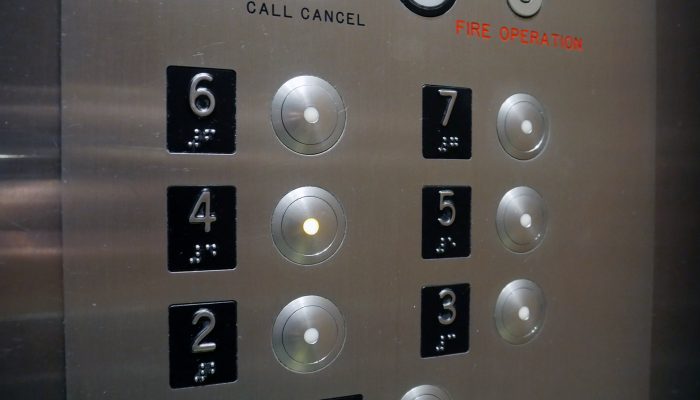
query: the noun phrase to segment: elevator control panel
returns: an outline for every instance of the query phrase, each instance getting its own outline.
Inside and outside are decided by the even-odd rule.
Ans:
[[[181,1],[103,2],[99,8],[64,0],[64,183],[67,390],[70,398],[284,399],[289,400],[576,398],[643,399],[646,388],[630,388],[635,368],[648,362],[647,299],[642,296],[650,278],[649,190],[653,170],[633,155],[651,153],[654,132],[647,116],[653,92],[650,68],[628,60],[650,60],[640,47],[615,45],[638,40],[630,28],[640,24],[604,0],[573,4],[533,0]],[[93,30],[112,32],[106,40]]]

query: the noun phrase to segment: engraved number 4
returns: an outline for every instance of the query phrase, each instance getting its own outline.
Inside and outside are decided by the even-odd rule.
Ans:
[[[189,216],[189,223],[194,224],[203,223],[205,232],[211,232],[211,224],[216,221],[216,217],[211,209],[211,194],[209,189],[203,189]]]

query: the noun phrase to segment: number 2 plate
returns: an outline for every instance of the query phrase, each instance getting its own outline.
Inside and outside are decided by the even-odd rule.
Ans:
[[[235,301],[223,301],[219,302],[173,305],[169,307],[170,387],[177,388],[232,382],[237,379],[237,305]]]

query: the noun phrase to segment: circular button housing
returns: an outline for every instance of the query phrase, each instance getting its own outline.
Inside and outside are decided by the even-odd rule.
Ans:
[[[502,105],[498,114],[497,128],[499,140],[505,151],[513,157],[520,160],[529,160],[541,153],[544,148],[549,135],[549,121],[542,105],[536,98],[526,94],[517,94],[508,98]]]
[[[312,265],[320,263],[331,257],[340,247],[344,239],[346,231],[346,219],[341,205],[332,194],[323,189],[315,187],[302,187],[292,191],[281,199],[274,211],[271,225],[273,240],[276,246],[283,256],[293,262],[303,265]]]
[[[544,200],[536,191],[531,188],[522,186],[512,189],[504,195],[498,207],[496,221],[498,234],[505,246],[516,253],[524,253],[534,249],[541,243],[545,235],[547,226],[547,218]]]
[[[522,17],[527,18],[531,17],[537,14],[540,10],[542,6],[542,0],[508,0],[508,3],[513,12]]]
[[[276,320],[273,328],[272,343],[275,356],[282,365],[293,372],[304,373],[315,372],[324,368],[334,361],[340,353],[345,341],[346,331],[344,319],[338,309],[331,301],[319,296],[304,296],[293,301],[283,308]]]
[[[494,317],[497,329],[502,338],[512,344],[523,344],[532,340],[541,329],[545,319],[546,306],[543,292],[540,287],[530,280],[521,279],[512,282],[505,286],[498,297]]]
[[[445,391],[439,387],[428,385],[423,385],[414,388],[409,391],[403,396],[401,400],[452,400],[451,396]]]
[[[291,150],[304,155],[313,155],[321,153],[331,148],[341,137],[346,125],[346,108],[338,92],[325,80],[312,76],[299,76],[288,81],[278,90],[273,99],[271,115],[273,127],[277,136],[281,142]]]
[[[454,4],[456,0],[401,0],[408,9],[417,14],[424,17],[436,17],[445,14]]]

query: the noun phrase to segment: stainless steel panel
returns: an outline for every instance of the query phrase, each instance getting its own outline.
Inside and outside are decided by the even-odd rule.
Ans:
[[[32,1],[7,0],[0,4],[0,123],[0,399],[29,399],[40,398],[49,400],[65,398],[61,245],[60,190],[59,51],[59,1]]]
[[[443,387],[453,398],[640,399],[648,397],[653,246],[654,68],[654,2],[631,1],[546,2],[537,16],[524,22],[513,14],[506,1],[458,1],[446,15],[429,19],[411,13],[400,1],[350,0],[287,2],[291,14],[306,6],[358,12],[365,26],[351,26],[247,14],[244,1],[67,1],[63,3],[64,262],[68,396],[72,398],[212,398],[320,399],[361,392],[368,399],[393,399],[422,384]],[[229,68],[237,71],[237,153],[233,155],[168,154],[166,150],[165,70],[169,64]],[[200,273],[167,273],[165,192],[169,185],[225,185],[238,187],[238,265],[235,270]],[[168,388],[167,308],[170,304],[222,300],[238,300],[239,380],[231,384],[175,390]],[[322,186],[342,200],[348,223],[346,240],[334,258],[310,270],[290,263],[275,251],[268,224],[276,204],[288,191],[301,186]],[[275,137],[269,113],[272,98],[282,83],[298,75],[321,76],[337,89],[348,110],[347,129],[336,146],[320,156],[304,157],[287,150]],[[308,293],[330,299],[344,314],[347,330],[345,347],[333,364],[315,374],[294,374],[278,364],[270,347],[274,317],[290,301]],[[428,83],[473,88],[473,158],[467,161],[429,160],[421,158],[421,87]],[[420,254],[421,187],[445,184],[473,187],[472,254],[468,259],[423,261]],[[469,281],[472,294],[470,353],[422,360],[419,354],[421,286]],[[503,247],[495,229],[496,208],[503,193],[514,186],[534,186],[548,204],[548,232],[544,243],[530,254],[514,254]],[[547,106],[551,131],[546,150],[528,163],[515,160],[502,150],[496,131],[498,108],[512,93],[530,93]],[[547,322],[535,341],[515,348],[499,338],[492,316],[498,293],[509,281],[522,278],[535,280],[547,296]],[[584,53],[467,38],[453,32],[458,17],[584,36]]]

